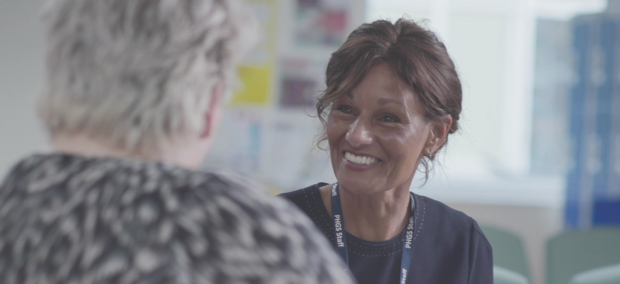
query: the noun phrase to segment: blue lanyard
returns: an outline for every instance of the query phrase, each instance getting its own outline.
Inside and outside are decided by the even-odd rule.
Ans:
[[[348,250],[346,238],[346,234],[344,228],[345,227],[339,191],[339,186],[337,182],[332,186],[331,193],[331,203],[333,219],[335,242],[337,251],[346,263],[348,268],[349,264],[348,257]],[[407,275],[410,268],[413,254],[413,235],[415,226],[414,211],[413,209],[406,228],[405,237],[405,241],[403,245],[401,262],[400,277],[400,284],[406,284]],[[412,203],[413,201],[413,196],[411,195]]]

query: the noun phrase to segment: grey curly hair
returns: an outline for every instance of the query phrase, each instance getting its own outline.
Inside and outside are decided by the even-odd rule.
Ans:
[[[198,134],[203,129],[204,115],[209,106],[213,87],[218,81],[225,81],[226,90],[231,90],[234,79],[234,65],[256,40],[255,19],[241,4],[240,0],[49,0],[43,8],[43,19],[46,29],[47,57],[46,68],[46,84],[39,101],[39,115],[50,135],[65,134],[83,134],[111,146],[134,152],[149,153],[157,151],[174,142],[176,136]]]

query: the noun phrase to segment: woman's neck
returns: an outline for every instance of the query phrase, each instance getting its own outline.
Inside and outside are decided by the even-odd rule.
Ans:
[[[405,228],[411,212],[410,195],[409,190],[395,189],[372,195],[355,195],[341,188],[339,189],[345,224],[345,230],[349,233],[361,239],[369,241],[385,241],[393,238],[399,235]],[[326,207],[331,217],[331,189],[332,185],[326,185],[320,189],[321,196]]]
[[[50,142],[51,150],[55,152],[74,155],[93,157],[102,157],[123,158],[148,159],[147,157],[130,153],[126,151],[105,145],[97,140],[86,136],[80,135],[62,136],[58,135],[51,138]]]
[[[200,164],[197,159],[191,156],[190,150],[197,149],[190,143],[185,143],[189,145],[187,148],[177,147],[171,147],[160,151],[156,154],[134,153],[121,149],[109,146],[97,140],[84,135],[72,135],[70,136],[58,135],[51,138],[50,145],[54,152],[84,156],[95,157],[122,158],[138,159],[148,161],[154,161],[173,164],[179,166],[190,169],[194,169],[198,168]],[[200,156],[195,153],[201,153],[197,150],[193,152],[194,156]]]

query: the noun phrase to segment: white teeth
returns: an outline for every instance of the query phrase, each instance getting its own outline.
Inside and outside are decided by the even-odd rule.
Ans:
[[[345,159],[346,159],[351,162],[356,164],[365,165],[371,164],[377,162],[377,159],[372,157],[362,156],[357,156],[350,153],[349,152],[345,152]]]

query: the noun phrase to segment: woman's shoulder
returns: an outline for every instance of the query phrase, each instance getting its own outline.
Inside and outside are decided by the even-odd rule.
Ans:
[[[304,188],[281,194],[279,196],[289,201],[308,216],[313,222],[328,238],[331,237],[331,218],[329,213],[326,208],[321,196],[320,188],[327,185],[327,183],[317,183]]]
[[[281,277],[279,271],[297,278],[327,283],[350,283],[343,266],[327,241],[320,237],[311,221],[290,203],[276,198],[254,186],[249,185],[243,178],[217,173],[188,170],[160,164],[129,160],[106,159],[53,155],[29,157],[17,165],[0,189],[0,236],[7,245],[0,249],[0,259],[4,255],[28,256],[15,244],[26,237],[23,232],[64,236],[65,223],[72,226],[71,232],[82,236],[88,242],[93,235],[89,223],[76,221],[87,217],[95,222],[97,229],[96,240],[104,249],[93,265],[119,256],[114,253],[120,251],[137,256],[153,244],[152,252],[156,263],[163,268],[152,271],[175,271],[165,267],[177,267],[176,258],[167,256],[182,253],[185,258],[184,248],[191,248],[192,266],[198,270],[217,267],[222,271],[258,271],[273,271],[270,275],[257,274],[260,283],[270,283]],[[77,249],[81,243],[68,241],[51,243],[45,239],[38,245],[71,251]],[[254,257],[266,247],[271,248],[270,257],[284,260],[276,262]],[[231,256],[230,252],[242,249],[251,257]],[[242,279],[232,274],[217,276],[221,279]],[[84,267],[85,273],[95,273],[97,266]],[[234,263],[222,262],[223,257],[235,257]],[[14,261],[13,271],[20,271],[20,261]],[[56,214],[41,214],[46,212],[60,212]],[[294,255],[303,257],[289,260]],[[53,271],[47,268],[36,271]],[[43,267],[49,264],[39,261]]]
[[[474,237],[482,236],[486,241],[486,238],[476,221],[476,220],[461,211],[455,209],[441,202],[425,196],[414,194],[414,196],[416,203],[416,212],[421,216],[422,222],[426,225],[427,230],[438,231],[451,232],[451,236]]]
[[[416,195],[416,207],[415,211],[418,215],[418,222],[414,239],[415,247],[414,252],[421,257],[426,257],[426,262],[419,268],[420,274],[428,277],[440,276],[443,280],[436,279],[431,281],[427,278],[420,282],[437,283],[453,283],[442,277],[457,277],[453,279],[468,279],[466,283],[492,283],[492,269],[493,265],[492,248],[476,221],[466,214],[436,200],[424,196]],[[444,273],[445,267],[450,267],[453,273],[449,276]]]
[[[307,207],[305,206],[309,204],[311,205],[315,202],[308,203],[307,201],[312,201],[321,200],[321,197],[319,189],[323,186],[327,185],[327,183],[320,182],[320,183],[315,184],[296,190],[279,194],[278,196],[282,197],[290,201],[299,207],[303,210],[302,206],[303,207]]]

